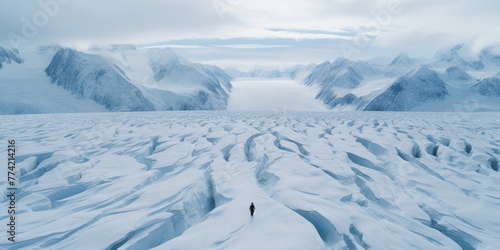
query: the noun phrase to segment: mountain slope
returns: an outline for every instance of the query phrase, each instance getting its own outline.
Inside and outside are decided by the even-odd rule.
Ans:
[[[0,100],[1,114],[8,114],[75,112],[132,111],[172,110],[218,110],[226,108],[231,88],[230,77],[223,71],[215,66],[196,64],[178,56],[171,49],[155,50],[139,50],[131,45],[115,45],[103,47],[95,47],[85,52],[57,46],[41,47],[34,51],[21,51],[25,60],[23,64],[6,64],[9,69],[0,71],[0,84],[6,93],[16,93],[16,100]],[[11,52],[0,51],[0,57],[6,62],[23,62]],[[51,81],[57,89],[48,85]],[[63,90],[69,94],[60,93],[59,88]],[[10,84],[17,82],[17,86]]]
[[[476,60],[469,57],[471,56],[465,51],[471,49],[463,44],[459,44],[448,50],[442,50],[436,53],[434,57],[434,63],[438,65],[441,64],[446,64],[456,66],[461,68],[466,69],[480,70],[484,68],[484,63],[480,60]],[[469,58],[465,58],[468,56]]]
[[[176,91],[177,89],[182,93],[192,93],[189,97],[196,96],[196,98],[191,98],[191,102],[185,102],[185,105],[194,107],[188,109],[225,109],[229,98],[229,93],[232,86],[230,82],[231,78],[224,72],[216,66],[206,66],[199,64],[195,64],[178,56],[171,49],[153,49],[148,51],[149,65],[152,71],[155,80],[160,85],[164,85],[163,89]]]
[[[84,99],[78,98],[70,92],[61,87],[51,83],[51,79],[46,75],[45,70],[52,60],[54,56],[61,48],[51,47],[46,47],[33,50],[23,50],[20,54],[25,61],[21,64],[14,63],[5,65],[0,71],[0,87],[3,91],[0,95],[0,115],[55,113],[71,113],[75,112],[79,113],[86,112],[106,112],[105,107],[89,99]]]
[[[499,49],[491,47],[483,49],[478,55],[469,45],[460,44],[448,50],[440,50],[433,59],[412,59],[404,53],[400,54],[387,65],[376,64],[365,61],[352,61],[342,58],[337,59],[334,63],[325,62],[315,67],[307,77],[303,78],[302,83],[308,86],[317,86],[317,98],[327,105],[331,109],[339,111],[366,110],[389,111],[411,111],[454,111],[458,110],[465,111],[471,111],[500,110],[500,100],[494,93],[486,96],[495,98],[477,98],[471,89],[477,82],[473,79],[482,79],[494,77],[499,68],[497,61],[500,56]],[[492,85],[474,88],[481,91],[484,95],[490,89],[497,90]],[[473,107],[468,100],[475,99]]]
[[[493,78],[489,78],[483,79],[478,83],[472,87],[471,86],[471,90],[484,96],[493,96],[500,97],[500,78],[492,77]]]
[[[494,249],[500,245],[500,218],[498,214],[500,185],[498,137],[500,115],[496,113],[376,113],[372,112],[266,113],[209,111],[205,112],[177,112],[0,116],[1,138],[15,138],[21,149],[16,157],[18,170],[17,201],[18,242],[0,241],[0,249],[11,250],[40,249],[359,249]],[[9,207],[9,198],[5,195],[0,198],[1,207]],[[252,201],[256,207],[254,218],[250,216],[248,208]],[[0,186],[7,187],[6,178],[1,178]]]
[[[315,99],[316,95],[314,90],[295,81],[295,80],[279,78],[278,79],[266,78],[238,78],[233,81],[233,87],[227,110],[232,111],[273,111],[278,112],[301,111],[327,111],[326,107],[318,100]]]
[[[343,58],[338,58],[332,63],[326,61],[316,66],[309,75],[309,76],[304,79],[304,84],[310,86],[318,84],[323,86],[327,85],[331,85],[338,76],[340,72],[347,69],[352,63],[349,59]]]
[[[0,47],[0,69],[2,69],[3,65],[3,64],[8,63],[6,64],[15,63],[20,64],[24,62],[22,58],[16,53],[10,50]]]
[[[445,82],[440,79],[437,73],[431,70],[427,66],[423,66],[413,73],[403,77],[396,81],[387,89],[367,104],[364,110],[371,111],[408,111],[429,101],[443,100],[448,93]]]
[[[445,74],[451,79],[457,81],[468,81],[472,79],[472,77],[464,70],[456,66],[452,66],[447,69],[446,70]]]
[[[265,67],[259,66],[257,66],[246,73],[247,78],[248,77],[259,78],[275,78],[286,77],[286,75],[279,70],[277,69],[270,69]]]
[[[296,79],[298,80],[308,76],[310,73],[317,65],[312,63],[305,65],[298,64],[291,67],[287,67],[279,69],[265,67],[261,66],[257,66],[246,72],[231,68],[223,69],[227,74],[234,78],[246,78],[250,77],[253,78],[285,78]]]
[[[71,49],[62,49],[55,54],[50,64],[45,71],[54,83],[62,87],[78,97],[85,99],[90,99],[104,106],[111,111],[148,111],[155,110],[153,103],[145,97],[142,91],[128,81],[123,74],[115,65],[111,65],[99,56],[82,53]]]
[[[391,66],[404,67],[409,67],[413,65],[412,61],[408,55],[404,53],[401,53],[395,58],[393,60],[389,65]]]
[[[489,47],[482,49],[479,56],[482,62],[483,62],[495,65],[496,66],[500,66],[500,48],[496,47]]]
[[[102,47],[95,47],[87,51],[71,50],[74,55],[64,59],[60,54],[55,57],[58,51],[70,50],[55,46],[40,48],[35,52],[0,50],[0,84],[5,93],[18,96],[15,100],[0,99],[1,114],[69,112],[134,111],[145,110],[223,110],[227,108],[231,93],[231,76],[216,66],[193,63],[181,57],[168,48],[139,49],[132,45],[111,45]],[[460,44],[450,49],[439,51],[433,59],[413,59],[403,53],[381,64],[338,58],[332,62],[327,61],[318,65],[312,64],[279,69],[256,67],[248,72],[229,70],[230,75],[240,77],[291,78],[312,88],[317,99],[333,110],[341,111],[366,110],[382,110],[449,111],[456,110],[456,106],[470,106],[458,110],[500,110],[500,99],[494,94],[487,94],[487,89],[496,88],[485,83],[483,87],[472,87],[483,79],[498,77],[500,50],[495,47],[486,47],[478,53],[468,45]],[[408,76],[419,70],[422,65],[439,74],[437,78],[433,76],[426,80],[415,78],[413,83],[408,83]],[[70,96],[44,84],[55,81],[55,86],[71,94]],[[472,97],[476,102],[473,107],[466,103]],[[437,87],[443,83],[447,94],[443,96],[444,90]],[[477,98],[478,91],[488,98]],[[422,82],[421,91],[415,86]],[[403,87],[406,94],[399,94]],[[397,96],[398,101],[391,100]]]

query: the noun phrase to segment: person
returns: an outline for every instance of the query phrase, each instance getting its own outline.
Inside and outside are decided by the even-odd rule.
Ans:
[[[252,202],[249,209],[250,211],[252,217],[253,215],[255,210],[255,206],[254,206],[253,202]]]

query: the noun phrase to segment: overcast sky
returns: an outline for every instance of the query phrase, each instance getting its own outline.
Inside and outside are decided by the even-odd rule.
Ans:
[[[496,0],[201,0],[56,0],[22,1],[0,0],[0,41],[5,47],[14,43],[21,51],[24,46],[34,46],[42,44],[60,44],[73,47],[84,48],[95,45],[132,43],[139,47],[156,46],[170,46],[189,60],[213,63],[243,68],[256,64],[276,64],[281,65],[299,63],[320,62],[342,56],[356,59],[377,56],[393,57],[403,51],[414,57],[430,57],[439,49],[463,42],[470,43],[476,48],[500,42],[500,1]]]

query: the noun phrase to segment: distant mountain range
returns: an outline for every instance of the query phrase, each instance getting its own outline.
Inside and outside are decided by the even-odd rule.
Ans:
[[[10,67],[0,70],[0,84],[12,97],[2,96],[0,100],[0,114],[33,113],[78,112],[123,111],[186,110],[222,110],[226,108],[232,86],[230,77],[222,70],[214,66],[193,63],[178,56],[170,49],[159,49],[139,50],[132,46],[120,45],[93,49],[85,52],[67,48],[53,47],[40,48],[35,51],[16,52],[0,48],[0,62],[7,63]],[[66,91],[54,97],[55,86]],[[13,97],[17,101],[8,101]],[[62,103],[71,106],[66,108]]]
[[[0,69],[2,68],[4,63],[10,64],[13,63],[19,63],[17,64],[23,63],[23,60],[19,57],[18,53],[4,48],[0,47]]]
[[[256,68],[245,73],[240,72],[239,76],[252,77],[285,77],[296,79],[305,85],[317,87],[318,91],[316,98],[320,100],[332,110],[395,111],[500,111],[500,101],[498,94],[500,90],[500,49],[492,47],[485,48],[475,55],[468,46],[461,44],[448,49],[438,51],[433,58],[427,60],[411,58],[403,52],[386,65],[370,63],[366,61],[354,61],[344,58],[338,58],[332,62],[327,61],[317,65],[297,66],[293,67],[300,70],[293,75],[288,73],[292,69],[281,69],[283,70]]]
[[[332,62],[327,61],[320,64],[297,65],[291,68],[279,69],[257,67],[247,72],[231,69],[222,70],[216,66],[193,63],[179,56],[170,49],[138,49],[132,45],[114,45],[103,47],[95,47],[85,51],[53,46],[24,51],[11,50],[0,47],[0,85],[4,91],[0,99],[0,114],[123,111],[187,110],[225,110],[231,95],[231,79],[241,77],[276,78],[291,78],[318,91],[316,98],[333,110],[394,111],[500,111],[500,50],[490,46],[477,53],[472,52],[469,46],[461,44],[448,49],[438,51],[432,59],[414,59],[403,52],[386,65],[338,58]]]

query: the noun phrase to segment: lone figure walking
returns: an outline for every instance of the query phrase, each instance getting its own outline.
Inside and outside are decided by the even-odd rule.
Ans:
[[[255,210],[255,206],[254,206],[253,202],[252,202],[249,208],[251,216],[253,216]]]

